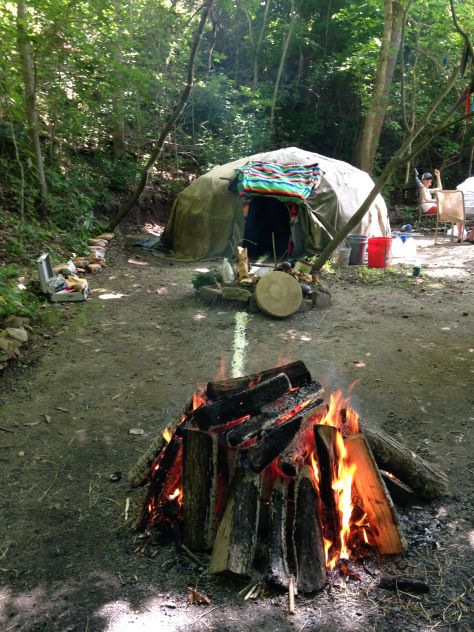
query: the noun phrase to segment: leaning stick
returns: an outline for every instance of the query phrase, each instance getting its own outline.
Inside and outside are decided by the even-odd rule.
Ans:
[[[288,610],[289,614],[294,614],[295,612],[295,603],[294,599],[295,593],[295,583],[294,576],[290,576],[289,580],[288,593]]]

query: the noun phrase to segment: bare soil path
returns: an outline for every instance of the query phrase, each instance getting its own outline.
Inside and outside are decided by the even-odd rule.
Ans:
[[[327,280],[333,295],[333,306],[278,322],[252,313],[236,342],[236,313],[230,309],[214,309],[199,303],[189,282],[199,265],[170,264],[132,246],[129,239],[115,245],[107,270],[91,279],[94,294],[87,304],[51,307],[64,315],[58,328],[32,340],[31,353],[37,360],[30,369],[5,374],[0,406],[0,630],[97,632],[211,630],[234,632],[244,630],[471,630],[474,626],[471,598],[474,539],[473,510],[472,426],[474,419],[474,245],[432,245],[432,238],[422,247],[422,278],[399,281],[388,275],[383,283],[363,283],[351,268]],[[450,478],[450,494],[434,503],[400,512],[410,546],[408,553],[391,560],[374,558],[361,571],[361,582],[334,579],[322,594],[298,598],[295,617],[286,615],[285,597],[277,594],[252,602],[239,597],[240,583],[212,578],[168,545],[153,560],[134,553],[133,534],[123,526],[125,501],[129,491],[125,475],[153,439],[196,389],[221,371],[249,373],[300,358],[328,390],[346,389],[356,380],[352,403],[363,417],[391,433],[443,468]],[[426,579],[432,588],[429,595],[392,594],[376,588],[379,575],[395,571]],[[187,586],[193,586],[212,597],[211,606],[186,606]],[[109,475],[121,470],[123,478],[114,484]],[[143,435],[128,434],[133,427],[145,430]]]

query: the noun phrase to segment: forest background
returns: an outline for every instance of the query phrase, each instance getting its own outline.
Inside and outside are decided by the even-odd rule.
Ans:
[[[18,290],[18,278],[39,252],[48,251],[54,258],[83,251],[88,237],[105,225],[135,189],[145,166],[186,87],[192,46],[203,11],[209,11],[194,66],[194,86],[147,179],[141,205],[164,217],[176,195],[193,177],[213,166],[254,153],[284,146],[296,146],[355,164],[377,177],[392,156],[425,119],[434,102],[438,104],[427,126],[434,130],[454,108],[461,118],[471,107],[472,57],[470,35],[474,30],[474,0],[351,0],[217,0],[213,2],[142,0],[18,0],[0,5],[0,318],[12,313],[31,315],[35,309],[34,295]],[[413,166],[426,170],[441,169],[445,188],[454,187],[473,172],[474,124],[466,119],[445,129],[413,160],[392,174],[383,193],[413,183]]]

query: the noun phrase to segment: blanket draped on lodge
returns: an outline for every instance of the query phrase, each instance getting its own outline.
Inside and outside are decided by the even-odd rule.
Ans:
[[[272,196],[283,202],[291,201],[298,204],[305,200],[320,183],[321,179],[321,170],[316,162],[314,165],[303,166],[290,164],[284,165],[262,162],[249,162],[242,167],[237,168],[237,188],[240,196],[250,197],[259,196]]]

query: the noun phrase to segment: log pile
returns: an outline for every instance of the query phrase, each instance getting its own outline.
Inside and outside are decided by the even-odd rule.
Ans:
[[[359,422],[353,410],[346,407],[335,410],[331,401],[326,403],[321,385],[313,379],[301,361],[243,377],[210,383],[198,399],[194,398],[128,474],[132,486],[147,485],[137,527],[155,539],[172,534],[191,551],[210,552],[210,573],[226,573],[240,577],[252,576],[258,551],[264,551],[264,578],[266,582],[290,590],[311,593],[322,589],[327,581],[327,569],[371,547],[383,554],[398,554],[406,549],[394,505],[385,481],[390,480],[394,490],[402,490],[406,496],[431,500],[447,491],[447,480],[443,473],[367,422]]]

